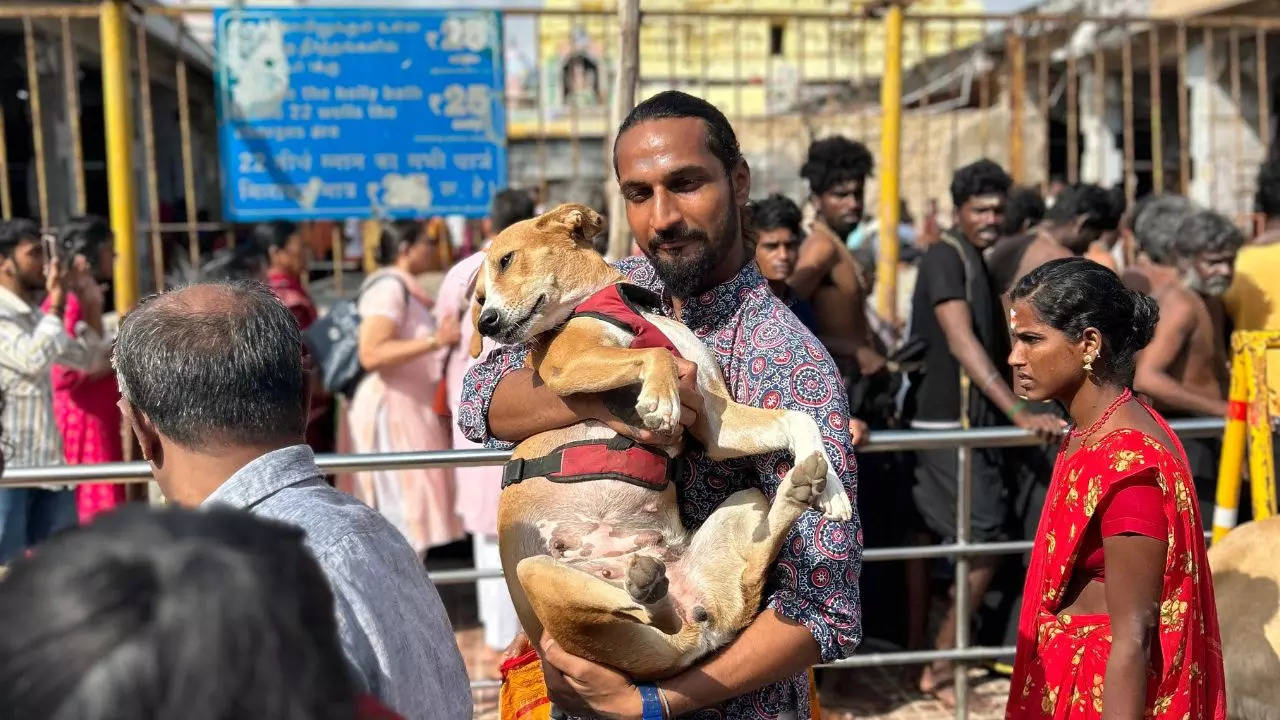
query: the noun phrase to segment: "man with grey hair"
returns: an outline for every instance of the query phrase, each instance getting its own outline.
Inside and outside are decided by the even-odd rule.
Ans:
[[[1166,417],[1208,415],[1223,418],[1227,410],[1228,369],[1226,315],[1222,297],[1231,284],[1236,253],[1243,243],[1243,234],[1228,219],[1213,211],[1199,210],[1186,215],[1165,250],[1164,259],[1175,274],[1176,280],[1150,293],[1159,305],[1159,319],[1150,343],[1138,356],[1133,389],[1149,396]],[[1217,473],[1217,440],[1188,440],[1184,445],[1201,504],[1213,504]]]
[[[1182,221],[1199,209],[1192,201],[1183,196],[1172,194],[1160,194],[1146,197],[1135,205],[1130,225],[1138,256],[1134,264],[1124,270],[1122,280],[1132,289],[1154,297],[1168,288],[1178,284],[1178,273],[1169,260],[1169,252]]]
[[[472,706],[467,675],[441,600],[417,557],[402,536],[377,512],[327,485],[310,448],[303,443],[309,401],[300,331],[293,316],[264,284],[243,281],[194,285],[147,299],[121,322],[113,359],[122,395],[121,408],[162,491],[170,501],[187,507],[226,505],[301,528],[333,591],[342,646],[356,684],[405,717],[470,719]]]

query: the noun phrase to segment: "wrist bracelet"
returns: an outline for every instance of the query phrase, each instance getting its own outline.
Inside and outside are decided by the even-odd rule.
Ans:
[[[998,370],[992,370],[990,374],[985,378],[980,387],[985,391],[989,387],[992,382],[1000,377],[1000,374]]]
[[[642,711],[641,720],[666,720],[663,710],[663,706],[660,693],[656,685],[652,683],[641,683],[636,686],[641,696],[642,702]]]
[[[1027,406],[1028,402],[1026,400],[1018,399],[1011,407],[1006,414],[1011,420],[1021,411]]]
[[[664,689],[659,685],[654,684],[657,686],[659,697],[661,701],[665,719],[669,720],[673,717],[670,708]]]

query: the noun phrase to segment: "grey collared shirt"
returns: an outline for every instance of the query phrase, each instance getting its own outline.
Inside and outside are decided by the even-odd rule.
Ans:
[[[442,603],[421,562],[405,540],[379,513],[325,483],[309,446],[297,445],[267,453],[241,468],[203,503],[228,505],[263,517],[297,526],[306,532],[305,544],[318,561],[332,588],[341,642],[354,677],[361,687],[407,718],[460,720],[472,718],[472,700],[467,673]]]

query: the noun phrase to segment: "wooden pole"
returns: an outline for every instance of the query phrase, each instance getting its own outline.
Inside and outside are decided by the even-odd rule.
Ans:
[[[1016,184],[1025,182],[1024,153],[1026,74],[1026,61],[1024,40],[1018,28],[1014,28],[1007,36],[1008,55],[1010,59],[1010,91],[1009,95],[1010,109],[1010,167],[1012,177]]]
[[[617,9],[618,15],[620,44],[608,135],[604,146],[606,174],[605,182],[609,216],[609,229],[608,258],[613,259],[624,257],[630,253],[631,235],[626,218],[626,210],[614,169],[613,160],[613,148],[618,128],[634,105],[639,75],[639,33],[640,27],[639,0],[619,0]]]

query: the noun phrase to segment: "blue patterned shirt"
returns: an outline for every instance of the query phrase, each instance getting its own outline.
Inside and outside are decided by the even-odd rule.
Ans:
[[[825,449],[851,498],[856,498],[857,470],[849,429],[847,397],[834,363],[819,341],[773,293],[753,262],[748,262],[735,278],[683,304],[680,319],[714,352],[735,401],[754,406],[800,411],[813,417],[823,433]],[[856,513],[850,522],[832,522],[811,508],[800,518],[775,563],[766,592],[768,608],[807,627],[819,645],[824,663],[851,656],[862,636],[858,580],[861,562],[862,530]],[[732,493],[752,486],[760,489],[772,500],[793,459],[785,452],[714,463],[697,449],[682,455],[676,476],[683,523],[696,529]],[[487,361],[472,368],[464,381],[457,422],[468,437],[493,447],[510,447],[490,436],[486,420],[492,395],[502,376],[524,365],[526,350],[522,345],[499,348]],[[772,720],[789,711],[799,718],[810,717],[807,674],[802,674],[688,716],[696,719]],[[645,258],[627,258],[614,265],[634,283],[662,295],[664,287]],[[664,312],[672,314],[670,299],[664,295]]]

